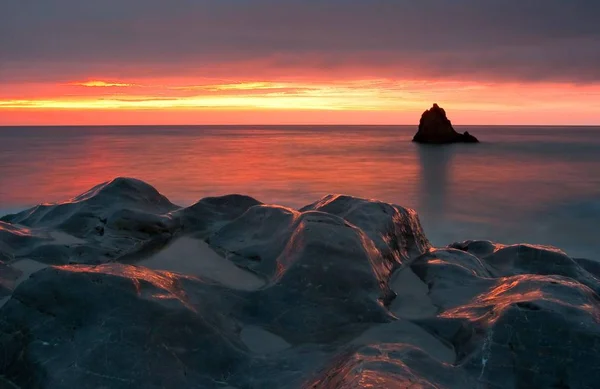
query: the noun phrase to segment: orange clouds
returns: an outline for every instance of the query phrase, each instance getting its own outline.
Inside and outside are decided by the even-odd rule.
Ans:
[[[121,83],[110,82],[102,81],[92,80],[90,81],[80,82],[76,82],[68,83],[67,85],[77,86],[94,87],[126,87],[135,86],[135,84]]]
[[[166,79],[105,80],[99,78],[65,83],[11,84],[0,92],[0,124],[233,124],[248,123],[261,124],[298,123],[381,124],[416,123],[421,112],[435,102],[441,103],[452,112],[452,118],[456,124],[594,124],[600,122],[600,85],[578,85],[563,83],[507,83],[501,84],[440,80],[360,79],[302,81],[288,80],[236,80],[184,78]]]

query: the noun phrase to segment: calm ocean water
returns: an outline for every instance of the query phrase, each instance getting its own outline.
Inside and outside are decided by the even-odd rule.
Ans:
[[[468,127],[469,131],[481,139],[483,144],[436,147],[419,146],[409,142],[416,127],[368,126],[245,126],[226,127],[204,126],[137,127],[0,127],[0,215],[42,203],[65,200],[116,176],[136,177],[146,181],[180,205],[188,205],[203,197],[233,193],[249,194],[264,202],[300,207],[328,193],[342,193],[387,201],[414,208],[418,211],[428,236],[437,246],[468,239],[488,239],[504,243],[523,242],[556,245],[572,255],[600,258],[600,127]]]

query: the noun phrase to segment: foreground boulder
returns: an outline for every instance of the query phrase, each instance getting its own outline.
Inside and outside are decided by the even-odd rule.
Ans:
[[[376,387],[389,388],[595,388],[600,380],[600,299],[599,262],[573,258],[552,247],[525,245],[504,246],[487,241],[464,241],[434,250],[422,231],[416,212],[399,206],[347,196],[329,195],[299,210],[264,204],[247,196],[235,195],[204,199],[188,208],[178,208],[144,182],[118,178],[66,203],[42,206],[3,219],[0,230],[0,388],[209,388],[253,388],[331,389]],[[103,251],[113,252],[117,247],[129,254],[96,261]]]
[[[120,177],[98,185],[84,193],[66,201],[52,204],[42,204],[19,213],[5,216],[0,219],[0,246],[3,242],[10,250],[6,253],[17,258],[28,258],[48,264],[63,264],[76,263],[97,264],[136,255],[141,252],[162,246],[180,227],[180,220],[169,213],[179,208],[150,185],[137,179]]]
[[[420,122],[418,131],[413,138],[413,142],[435,144],[458,143],[479,143],[478,139],[466,132],[462,134],[455,131],[450,121],[447,117],[445,110],[434,103],[433,107],[423,113]]]

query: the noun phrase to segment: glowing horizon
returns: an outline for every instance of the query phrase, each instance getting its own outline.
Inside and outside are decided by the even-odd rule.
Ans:
[[[536,2],[428,1],[281,1],[263,0],[224,2],[203,0],[182,2],[175,8],[169,2],[120,0],[89,2],[62,0],[52,3],[36,0],[32,2],[8,1],[0,14],[0,35],[11,38],[0,40],[0,125],[131,124],[417,124],[422,112],[436,102],[445,108],[454,124],[575,124],[600,125],[600,29],[596,28],[600,2],[589,0],[562,2],[557,0],[541,7]]]
[[[366,78],[308,81],[304,80],[198,79],[192,77],[152,79],[119,79],[98,77],[66,82],[18,83],[0,91],[0,125],[131,124],[410,124],[417,123],[420,113],[436,101],[448,109],[451,118],[457,124],[582,124],[592,125],[600,123],[600,84],[580,85],[569,83],[514,83],[441,80],[404,80],[385,78]]]

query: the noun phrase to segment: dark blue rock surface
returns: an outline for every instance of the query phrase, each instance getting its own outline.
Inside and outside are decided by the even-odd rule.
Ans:
[[[188,208],[177,207],[150,186],[138,180],[119,178],[65,203],[40,206],[2,219],[0,231],[0,387],[37,388],[397,388],[595,388],[600,380],[600,283],[596,261],[572,258],[555,248],[527,245],[503,246],[491,242],[465,241],[435,250],[430,245],[414,211],[395,205],[333,194],[299,210],[264,204],[247,196],[235,195],[203,199]]]

